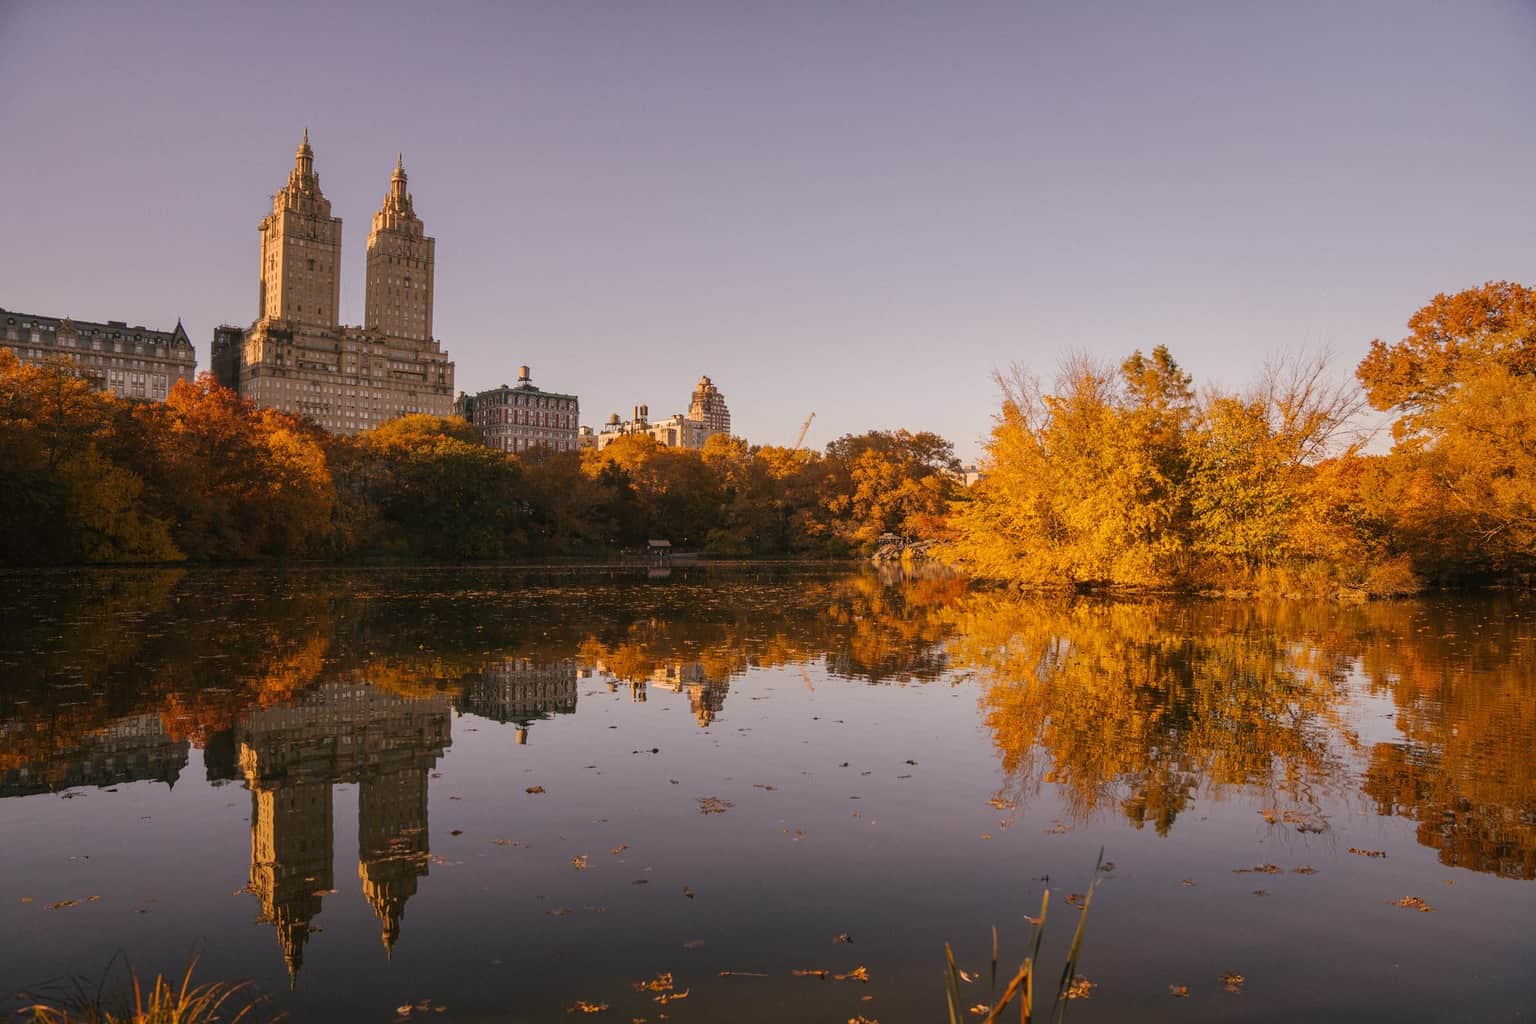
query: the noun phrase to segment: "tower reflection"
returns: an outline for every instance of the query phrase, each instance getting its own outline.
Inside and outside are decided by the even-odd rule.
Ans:
[[[239,715],[234,728],[239,771],[252,795],[250,888],[260,899],[263,919],[274,925],[291,978],[295,981],[324,896],[334,889],[332,858],[334,839],[332,787],[339,783],[358,783],[358,871],[364,895],[381,923],[381,938],[388,952],[398,939],[406,903],[429,870],[428,775],[452,740],[447,701],[406,699],[365,683],[332,682],[318,685],[294,705],[250,711]]]

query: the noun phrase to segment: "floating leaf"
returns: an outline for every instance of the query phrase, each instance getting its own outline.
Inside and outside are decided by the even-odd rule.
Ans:
[[[1393,905],[1426,913],[1434,911],[1434,908],[1425,902],[1422,898],[1415,896],[1407,896],[1393,902]]]

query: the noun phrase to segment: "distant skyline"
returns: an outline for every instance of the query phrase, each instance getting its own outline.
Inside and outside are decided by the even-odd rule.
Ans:
[[[470,392],[513,382],[525,362],[540,387],[579,394],[586,425],[644,402],[657,417],[684,410],[700,373],[725,392],[736,432],[757,443],[790,444],[813,408],[812,446],[868,428],[937,430],[974,460],[998,402],[989,374],[1018,361],[1045,377],[1073,350],[1113,359],[1164,343],[1200,382],[1242,386],[1270,354],[1329,347],[1343,377],[1374,337],[1399,338],[1409,315],[1435,294],[1498,279],[1532,281],[1536,143],[1528,130],[1536,87],[1536,2],[1281,4],[771,3],[115,4],[0,0],[0,188],[8,198],[0,256],[0,307],[168,328],[181,317],[207,370],[213,327],[257,318],[258,225],[308,126],[321,184],[343,224],[342,321],[361,322],[367,230],[401,151],[419,215],[438,242],[434,330],[457,365],[456,388]]]

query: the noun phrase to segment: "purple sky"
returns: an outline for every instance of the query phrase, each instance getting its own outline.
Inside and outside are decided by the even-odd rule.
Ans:
[[[1532,275],[1536,152],[1536,2],[1239,3],[582,3],[163,3],[0,0],[0,186],[7,197],[0,257],[0,307],[164,326],[183,318],[205,367],[213,326],[256,316],[259,221],[287,174],[301,130],[308,124],[322,185],[343,223],[342,319],[361,320],[365,236],[401,149],[419,213],[438,243],[435,331],[455,360],[461,390],[511,383],[525,361],[541,386],[579,394],[585,423],[645,401],[655,416],[683,410],[698,374],[709,372],[728,398],[737,432],[757,442],[789,443],[813,408],[812,444],[873,427],[939,430],[973,458],[997,402],[989,372],[1018,360],[1046,374],[1072,349],[1113,357],[1163,342],[1202,380],[1241,385],[1271,352],[1329,346],[1346,373],[1373,336],[1400,337],[1406,318],[1436,292]]]

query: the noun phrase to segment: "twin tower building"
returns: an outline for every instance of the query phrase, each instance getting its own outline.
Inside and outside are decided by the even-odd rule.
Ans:
[[[301,413],[332,432],[351,433],[371,429],[393,418],[414,413],[448,416],[453,413],[454,365],[432,333],[435,243],[414,211],[402,159],[398,159],[381,207],[375,214],[367,243],[364,325],[348,326],[338,323],[342,222],[321,190],[306,129],[286,185],[275,194],[271,213],[260,222],[261,260],[257,320],[247,329],[222,325],[215,333],[211,362],[217,380],[260,406]]]

